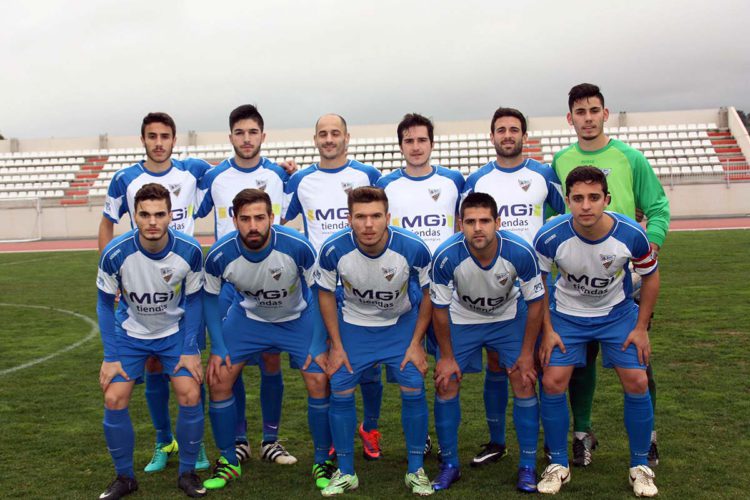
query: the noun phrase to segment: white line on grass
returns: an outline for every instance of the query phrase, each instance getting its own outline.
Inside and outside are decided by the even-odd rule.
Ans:
[[[47,361],[64,353],[76,348],[95,337],[99,330],[96,322],[87,316],[68,310],[45,306],[17,304],[9,303],[0,303],[1,307],[17,307],[34,309],[49,310],[66,314],[76,317],[83,320],[91,326],[91,330],[86,337],[51,354],[8,369],[0,370],[0,377],[24,369]]]
[[[43,257],[45,258],[40,258],[21,260],[5,262],[0,263],[0,266],[14,265],[19,264],[23,264],[31,262],[45,261],[49,260],[49,257]]]

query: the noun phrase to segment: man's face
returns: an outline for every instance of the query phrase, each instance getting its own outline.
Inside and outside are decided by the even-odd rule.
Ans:
[[[146,150],[147,157],[154,163],[163,163],[170,160],[176,140],[171,128],[165,124],[156,122],[147,125],[144,130],[144,134],[141,138],[142,143]]]
[[[601,100],[597,97],[591,97],[578,100],[574,102],[572,109],[567,115],[568,123],[574,127],[579,140],[594,140],[604,133],[604,124],[608,119],[609,114],[608,109],[603,106]]]
[[[408,166],[413,167],[422,167],[429,164],[433,145],[429,138],[427,126],[420,125],[411,127],[404,131],[402,140],[400,147],[402,153]]]
[[[249,250],[257,250],[263,248],[268,240],[273,219],[273,215],[267,212],[268,208],[264,202],[257,202],[242,206],[238,213],[234,213],[233,220],[242,241]]]
[[[256,158],[260,152],[261,146],[265,140],[265,134],[261,129],[258,123],[252,119],[244,119],[235,123],[229,137],[231,143],[237,156],[242,159],[249,160]]]
[[[518,157],[522,153],[524,142],[528,136],[522,132],[522,126],[521,122],[518,118],[510,116],[505,116],[497,119],[494,124],[493,130],[490,137],[491,141],[495,148],[498,156],[508,158]]]
[[[600,183],[596,183],[576,182],[570,189],[566,197],[567,202],[575,223],[579,226],[585,228],[590,228],[594,226],[601,220],[602,216],[610,201],[610,196],[605,194]]]
[[[492,244],[496,237],[495,233],[500,227],[500,218],[498,217],[493,219],[490,208],[484,207],[469,207],[464,210],[463,217],[460,221],[460,226],[468,245],[473,249],[479,251],[483,250]]]
[[[390,214],[386,212],[385,204],[379,201],[367,203],[354,203],[351,212],[348,217],[350,225],[358,242],[364,247],[371,247],[375,246],[387,237],[387,228],[390,218]]]
[[[165,237],[171,220],[171,215],[168,209],[166,200],[143,200],[138,203],[135,212],[135,223],[141,235],[145,240],[152,241],[158,241]]]
[[[345,157],[349,141],[349,135],[346,131],[340,119],[337,116],[327,115],[320,118],[317,125],[314,141],[321,157],[328,160],[333,160]]]

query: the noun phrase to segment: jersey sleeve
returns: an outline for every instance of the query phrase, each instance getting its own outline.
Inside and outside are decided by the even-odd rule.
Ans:
[[[669,202],[662,185],[658,179],[647,159],[639,151],[632,151],[631,155],[636,156],[630,160],[634,168],[633,177],[633,187],[636,207],[641,209],[647,218],[647,231],[648,239],[661,247],[666,237],[671,216]]]
[[[338,257],[332,246],[324,244],[318,258],[318,263],[314,271],[314,279],[317,286],[326,291],[335,292],[338,279],[338,273],[337,269]]]
[[[302,211],[302,207],[298,197],[297,190],[298,190],[299,182],[298,172],[292,176],[286,184],[284,190],[284,195],[282,203],[282,212],[281,217],[287,221],[292,220],[298,216]]]
[[[126,187],[123,180],[124,172],[117,173],[110,183],[105,197],[103,215],[113,222],[118,223],[120,219],[127,211]]]
[[[632,227],[635,229],[633,238],[629,245],[633,257],[631,258],[635,272],[639,275],[644,276],[651,274],[657,269],[658,265],[657,258],[649,243],[649,239],[640,226],[632,220]]]
[[[521,292],[526,302],[532,302],[541,299],[544,294],[544,287],[541,276],[541,271],[536,254],[529,244],[524,241],[516,241],[514,251],[516,257],[513,261],[519,280]]]
[[[223,261],[221,258],[221,252],[215,252],[216,246],[213,246],[207,255],[205,260],[204,279],[204,291],[209,294],[218,296],[220,292],[222,284],[223,267]]]
[[[309,288],[313,288],[315,284],[315,279],[314,275],[317,264],[317,256],[311,244],[306,242],[300,245],[296,261],[298,264],[302,275]]]
[[[97,288],[105,294],[116,295],[119,288],[119,282],[118,278],[119,274],[119,270],[113,260],[109,258],[109,248],[106,248],[100,259],[97,276]]]
[[[196,205],[198,208],[195,214],[195,218],[201,218],[206,216],[210,213],[214,206],[211,189],[212,184],[215,177],[209,172],[199,180],[196,193]]]
[[[416,254],[412,268],[415,275],[421,288],[425,288],[429,286],[430,282],[431,256],[429,249],[423,242],[419,241],[416,245]]]
[[[534,248],[538,261],[540,272],[547,274],[551,273],[554,256],[554,252],[544,241],[544,237],[546,233],[545,227],[543,227],[534,239]]]
[[[545,167],[543,170],[543,174],[545,178],[547,186],[547,197],[545,201],[548,206],[557,214],[561,215],[566,213],[566,207],[564,198],[562,192],[561,182],[554,170],[550,167]]]
[[[446,252],[439,252],[432,261],[430,291],[431,301],[435,307],[442,308],[448,307],[451,303],[453,291],[453,274],[455,266]]]
[[[190,269],[187,274],[185,280],[185,291],[186,295],[191,295],[200,291],[203,289],[204,282],[203,261],[202,250],[198,247],[191,252],[189,264],[190,265]]]

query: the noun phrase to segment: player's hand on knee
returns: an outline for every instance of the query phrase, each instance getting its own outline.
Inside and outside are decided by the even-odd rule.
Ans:
[[[651,347],[647,329],[638,327],[633,330],[630,333],[623,344],[622,351],[625,351],[629,346],[631,344],[635,345],[637,351],[639,363],[642,365],[648,365],[650,361]]]
[[[523,388],[534,387],[537,377],[537,373],[534,364],[533,353],[528,354],[521,354],[512,367],[507,370],[509,375],[517,371],[520,375]]]
[[[322,352],[313,358],[309,353],[307,357],[305,363],[302,368],[302,370],[307,370],[314,360],[319,367],[325,372],[327,371],[328,357],[328,352]]]
[[[228,371],[228,369],[223,366],[225,361],[221,356],[212,353],[209,359],[206,374],[206,379],[210,387],[211,386],[221,382]],[[230,358],[227,354],[226,359]]]
[[[554,347],[558,347],[563,354],[566,354],[566,348],[560,336],[554,331],[544,332],[539,348],[539,359],[542,367],[548,367]]]
[[[203,376],[201,362],[200,354],[196,354],[192,355],[181,355],[178,363],[172,372],[176,374],[180,368],[186,368],[191,374],[193,379],[199,384],[201,384],[203,380]]]
[[[100,369],[99,380],[100,386],[104,392],[105,391],[115,376],[120,375],[126,380],[130,380],[129,376],[123,369],[120,361],[109,362],[103,361]]]
[[[444,390],[447,390],[452,377],[455,376],[456,380],[460,383],[462,376],[461,370],[454,357],[441,357],[438,361],[435,367],[433,379],[434,378],[436,388]]]
[[[330,378],[335,373],[343,366],[345,366],[349,373],[353,373],[353,370],[348,359],[348,357],[344,349],[332,347],[329,352],[326,372]]]
[[[424,377],[428,371],[427,357],[424,349],[421,343],[417,343],[415,344],[411,344],[407,350],[403,359],[400,365],[400,369],[402,372],[410,361]]]

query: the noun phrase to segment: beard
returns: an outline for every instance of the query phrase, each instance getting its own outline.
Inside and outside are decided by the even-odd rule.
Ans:
[[[524,142],[520,141],[515,144],[513,148],[510,152],[506,152],[502,147],[502,145],[495,145],[495,149],[498,156],[508,158],[512,158],[518,156],[522,153],[523,147],[523,143]]]
[[[240,148],[233,146],[235,154],[240,158],[246,160],[250,160],[255,158],[259,155],[261,147],[259,145],[249,153],[244,153]]]
[[[261,248],[265,245],[268,240],[270,233],[270,229],[264,233],[262,233],[257,231],[248,233],[248,234],[243,236],[243,243],[251,250],[257,250]],[[256,239],[252,240],[249,238],[260,236],[260,239]]]

